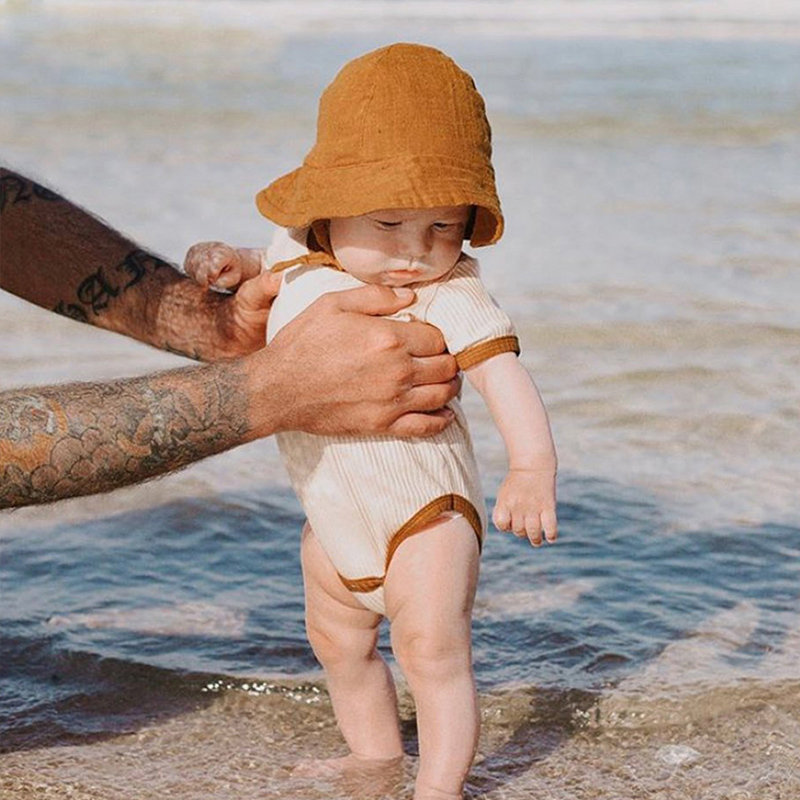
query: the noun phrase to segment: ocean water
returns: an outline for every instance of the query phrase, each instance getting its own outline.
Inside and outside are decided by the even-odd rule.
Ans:
[[[495,162],[508,230],[501,245],[480,254],[487,283],[518,323],[524,355],[550,410],[560,458],[560,541],[537,551],[493,530],[487,542],[474,620],[475,656],[483,719],[480,752],[467,787],[470,798],[773,800],[800,797],[800,519],[797,457],[800,441],[800,11],[793,2],[660,1],[343,2],[24,2],[0,2],[0,159],[54,187],[178,264],[189,244],[209,238],[256,246],[271,234],[252,204],[256,190],[297,164],[312,141],[318,93],[347,59],[396,39],[440,46],[472,73],[487,102],[495,134]],[[5,798],[409,798],[416,750],[413,703],[401,687],[404,734],[412,758],[392,774],[311,780],[291,774],[298,759],[343,753],[323,681],[303,634],[298,542],[302,516],[270,441],[249,445],[153,483],[103,496],[0,515],[0,793]],[[0,388],[77,379],[102,379],[180,365],[182,359],[55,316],[0,294]],[[505,470],[502,444],[479,400],[467,388],[465,397],[490,505]]]

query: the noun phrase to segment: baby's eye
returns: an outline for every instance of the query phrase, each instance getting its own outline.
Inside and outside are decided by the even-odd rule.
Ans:
[[[401,225],[401,221],[389,221],[383,220],[376,219],[372,220],[377,224],[378,227],[384,230],[388,230],[396,228]]]
[[[449,222],[438,222],[433,224],[433,228],[438,231],[450,231],[456,229],[460,223]]]

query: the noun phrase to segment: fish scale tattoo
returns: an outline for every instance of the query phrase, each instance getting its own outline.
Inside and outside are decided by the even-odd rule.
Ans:
[[[22,390],[6,393],[0,411],[0,508],[51,501],[63,497],[96,492],[145,480],[168,470],[172,471],[241,441],[247,427],[247,410],[242,389],[244,376],[233,370],[210,370],[213,378],[203,383],[201,390],[181,386],[181,370],[118,384],[74,384],[37,391],[35,395]],[[2,448],[4,440],[14,444],[14,458]]]

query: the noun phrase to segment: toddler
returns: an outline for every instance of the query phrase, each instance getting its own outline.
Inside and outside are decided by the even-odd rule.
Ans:
[[[481,285],[478,262],[461,251],[465,238],[475,247],[492,244],[502,235],[503,223],[491,162],[491,134],[482,99],[471,78],[439,50],[414,44],[393,44],[356,59],[345,66],[320,98],[316,143],[300,168],[273,182],[256,197],[260,212],[281,227],[268,251],[234,249],[216,242],[194,246],[187,256],[186,269],[200,282],[231,287],[265,267],[282,274],[281,289],[269,316],[267,340],[322,294],[371,283],[414,289],[417,301],[398,316],[426,321],[440,329],[459,366],[486,401],[507,448],[509,467],[492,516],[497,527],[528,538],[535,547],[556,540],[555,486],[556,456],[546,413],[535,386],[518,360],[518,343],[512,324]],[[278,434],[279,447],[308,519],[301,539],[308,639],[323,667],[338,724],[351,752],[339,765],[394,760],[403,756],[392,675],[376,649],[380,621],[390,619],[392,648],[416,702],[420,758],[414,798],[459,798],[478,743],[479,713],[471,660],[471,617],[481,549],[487,526],[485,505],[466,422],[457,402],[450,404],[456,419],[443,433],[424,439],[400,440],[389,437],[332,437],[293,432]]]

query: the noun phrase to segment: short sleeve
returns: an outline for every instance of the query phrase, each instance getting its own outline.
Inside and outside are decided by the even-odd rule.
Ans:
[[[266,261],[267,269],[271,269],[275,264],[300,257],[308,253],[308,249],[305,244],[308,236],[308,228],[284,228],[280,227],[275,230],[272,239],[267,249],[267,256]]]
[[[466,369],[503,352],[520,353],[518,338],[512,321],[490,295],[481,281],[479,263],[474,259],[463,255],[449,279],[429,286],[430,297],[420,297],[418,316],[441,330],[450,352],[454,355],[461,369]]]

